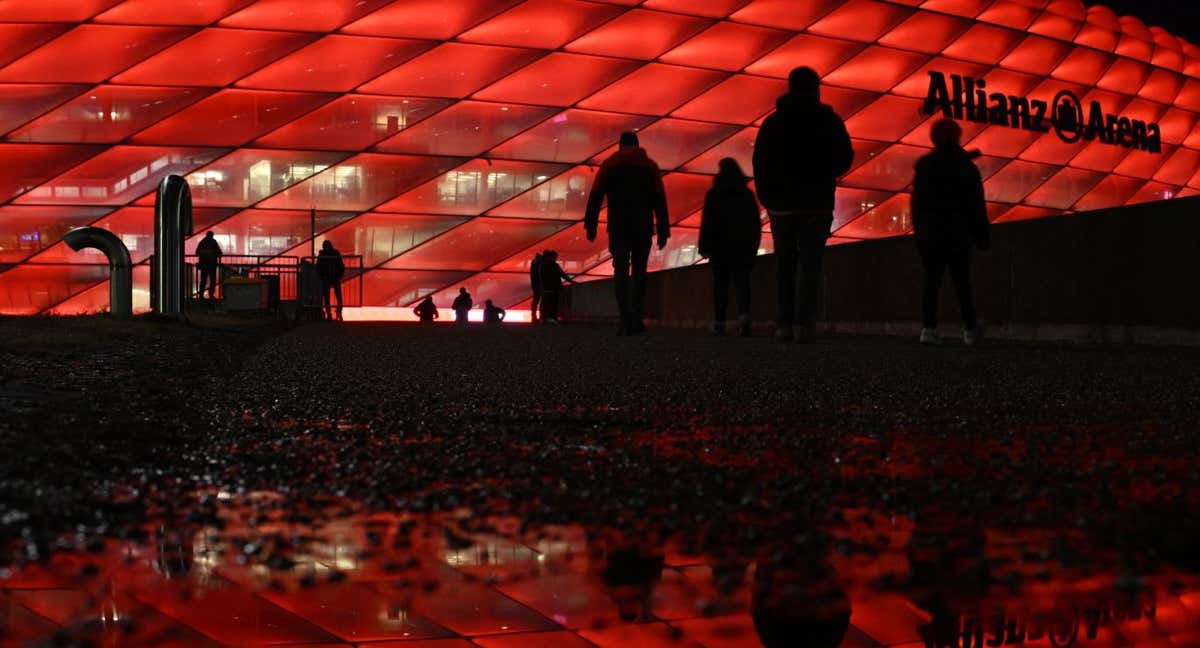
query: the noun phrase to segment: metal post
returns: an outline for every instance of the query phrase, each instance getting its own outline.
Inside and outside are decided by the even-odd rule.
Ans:
[[[184,239],[193,234],[192,205],[189,186],[182,176],[169,175],[160,182],[156,197],[154,238],[155,252],[152,268],[152,309],[159,314],[174,317],[182,317],[184,297]]]
[[[110,271],[110,311],[113,316],[119,318],[128,318],[132,316],[132,264],[128,249],[118,236],[103,228],[89,226],[70,230],[63,237],[63,241],[76,252],[88,248],[95,248],[104,253],[108,260]]]
[[[316,244],[315,240],[316,236],[316,212],[315,207],[310,209],[310,256],[316,257]]]

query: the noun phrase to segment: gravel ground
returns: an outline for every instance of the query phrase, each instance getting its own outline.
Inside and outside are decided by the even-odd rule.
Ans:
[[[281,491],[281,506],[296,518],[325,516],[334,500],[369,509],[428,511],[469,510],[477,530],[496,516],[518,519],[528,529],[551,523],[577,523],[674,541],[683,549],[719,556],[747,555],[795,542],[799,534],[843,525],[847,509],[906,516],[935,538],[994,531],[1048,533],[1054,540],[1040,559],[1060,565],[1099,564],[1148,572],[1163,566],[1195,567],[1200,534],[1196,452],[1200,415],[1200,349],[1096,348],[992,343],[976,348],[923,349],[905,339],[834,337],[809,345],[781,346],[768,339],[714,339],[694,332],[652,331],[644,337],[618,338],[606,327],[421,328],[413,325],[199,326],[146,322],[125,326],[99,320],[10,320],[1,323],[0,438],[0,562],[17,564],[93,544],[103,536],[138,537],[152,521],[216,521],[215,498],[197,499],[196,492]],[[870,538],[842,545],[847,553],[874,551]]]

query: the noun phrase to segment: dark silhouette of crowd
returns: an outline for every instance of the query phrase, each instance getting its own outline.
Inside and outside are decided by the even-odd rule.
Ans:
[[[811,342],[814,338],[825,251],[833,227],[838,179],[852,168],[855,154],[845,123],[832,107],[822,102],[820,76],[810,67],[798,67],[789,74],[787,92],[776,101],[776,110],[765,118],[756,139],[752,158],[754,186],[735,158],[722,158],[704,201],[698,246],[700,255],[708,260],[712,274],[712,334],[728,334],[730,290],[736,303],[735,331],[746,338],[753,334],[751,275],[761,248],[764,218],[769,222],[777,265],[775,280],[775,338],[781,342]],[[945,274],[949,273],[961,309],[965,344],[976,344],[984,332],[975,309],[970,273],[973,251],[991,247],[981,174],[972,160],[979,155],[961,147],[961,127],[945,118],[931,127],[933,150],[916,163],[911,204],[916,247],[923,270],[921,344],[942,344],[937,328],[938,294]],[[611,258],[620,336],[643,334],[649,259],[655,247],[664,251],[671,238],[671,217],[661,169],[633,131],[620,134],[617,150],[603,161],[595,175],[585,208],[584,231],[589,243],[597,240],[602,211],[606,211],[607,248]],[[556,250],[535,253],[529,264],[531,321],[551,325],[561,323],[565,284],[575,281],[561,266]],[[340,254],[326,241],[317,262],[323,304],[329,319],[341,319],[341,280],[345,270]],[[215,282],[215,264],[222,254],[210,232],[197,249],[201,271],[201,290]],[[476,301],[464,286],[450,305],[457,323],[466,324]],[[422,323],[439,319],[438,308],[427,295],[413,311]],[[487,299],[482,320],[490,325],[504,322],[506,312]],[[330,292],[336,297],[336,311],[331,305]]]

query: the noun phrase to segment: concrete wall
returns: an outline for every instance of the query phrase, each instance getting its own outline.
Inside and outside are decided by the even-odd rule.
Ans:
[[[993,226],[993,250],[975,256],[974,277],[980,317],[987,323],[990,336],[1020,339],[1059,339],[1102,342],[1147,342],[1200,344],[1200,197],[1195,197]],[[913,335],[919,329],[920,267],[911,238],[901,237],[830,247],[827,252],[820,318],[826,330]],[[705,265],[660,272],[652,276],[648,292],[646,317],[666,326],[695,327],[707,325],[711,318],[710,270]],[[612,321],[616,316],[610,280],[572,287],[569,301],[572,318],[594,321]],[[774,317],[774,256],[760,257],[753,277],[753,318],[758,326],[769,327]],[[957,304],[946,278],[941,301],[945,334],[958,330]]]

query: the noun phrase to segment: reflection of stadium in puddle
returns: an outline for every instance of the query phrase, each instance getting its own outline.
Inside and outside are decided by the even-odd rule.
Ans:
[[[1200,635],[1200,591],[1193,580],[1171,572],[1135,580],[1097,567],[1048,566],[1036,547],[1060,539],[985,531],[946,534],[936,524],[923,531],[906,519],[848,510],[824,551],[803,547],[781,557],[778,547],[718,561],[684,554],[680,546],[636,542],[613,531],[562,526],[524,532],[517,520],[473,520],[453,511],[426,515],[363,514],[337,501],[318,511],[294,511],[287,496],[261,493],[241,498],[220,494],[207,500],[217,513],[202,526],[152,529],[146,542],[114,542],[92,554],[63,554],[12,573],[0,582],[0,609],[5,641],[18,644],[75,638],[86,645],[115,646],[319,644],[334,646],[392,642],[413,648],[537,646],[758,646],[762,637],[775,637],[775,645],[820,645],[815,636],[845,637],[842,646],[970,647],[997,646],[1181,646]]]

